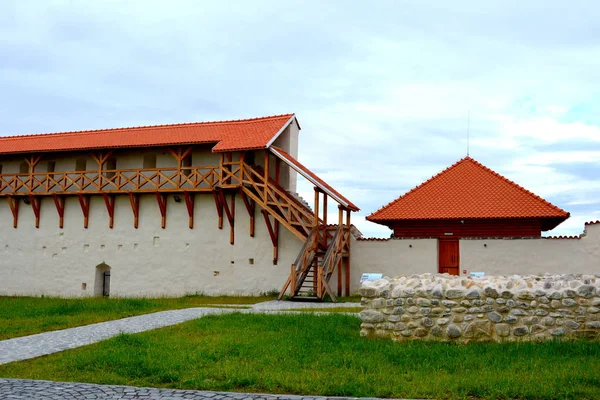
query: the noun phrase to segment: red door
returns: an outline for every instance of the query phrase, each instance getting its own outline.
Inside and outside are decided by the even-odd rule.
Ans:
[[[452,275],[459,275],[459,243],[458,239],[439,239],[438,243],[439,261],[439,273],[448,273]]]

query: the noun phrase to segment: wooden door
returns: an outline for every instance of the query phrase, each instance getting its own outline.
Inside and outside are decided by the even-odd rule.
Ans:
[[[438,243],[439,267],[439,273],[448,273],[452,275],[459,275],[459,243],[458,239],[440,239]]]

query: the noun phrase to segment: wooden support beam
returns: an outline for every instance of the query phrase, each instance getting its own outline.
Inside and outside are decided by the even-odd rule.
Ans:
[[[266,200],[268,197],[267,192],[268,192],[269,172],[269,151],[265,149],[264,160],[264,183],[265,181],[264,190],[264,194],[263,198]]]
[[[343,281],[342,283],[343,277],[342,272],[343,272],[341,267],[338,268],[337,281],[337,294],[338,296],[342,296],[343,292],[342,291],[343,285]]]
[[[59,228],[62,229],[64,224],[64,217],[65,201],[65,197],[54,194],[52,195],[58,214],[59,218]]]
[[[253,237],[255,236],[255,214],[256,202],[252,199],[248,198],[243,190],[241,188],[240,192],[242,199],[247,210],[249,215],[250,221],[250,236]]]
[[[221,197],[219,193],[219,191],[212,191],[215,202],[216,207],[218,216],[218,229],[222,229],[223,227],[223,206],[221,201]]]
[[[279,221],[275,218],[272,225],[267,210],[261,210],[265,221],[266,226],[274,248],[273,251],[273,264],[277,266],[278,256]]]
[[[39,228],[40,219],[41,201],[41,197],[36,196],[32,195],[28,195],[31,205],[33,211],[35,216],[35,228]]]
[[[157,191],[156,196],[159,208],[161,215],[161,228],[164,229],[166,228],[167,206],[167,194],[166,194],[158,192]]]
[[[327,230],[327,201],[328,197],[326,193],[323,193],[323,216],[322,220],[323,220],[324,231],[322,243],[323,247],[327,247],[327,237],[328,235],[326,234]]]
[[[115,197],[116,196],[105,193],[103,195],[104,200],[109,216],[109,228],[113,230],[114,224],[114,217],[115,201]]]
[[[295,266],[293,263],[291,266],[291,271],[289,281],[290,279],[290,283],[291,289],[290,287],[291,296],[293,296],[295,295],[296,285],[296,271]],[[282,293],[284,293],[286,288],[284,286]]]
[[[32,193],[33,191],[34,186],[35,188],[35,183],[33,179],[33,174],[35,170],[35,166],[38,164],[42,157],[41,155],[36,156],[32,155],[30,157],[25,159],[26,162],[29,166],[28,170],[29,176],[29,188]],[[39,220],[37,224],[40,225],[39,224]],[[35,226],[38,227],[37,225]]]
[[[86,229],[88,228],[90,205],[90,196],[88,195],[78,194],[78,197],[84,218],[84,228]]]
[[[194,213],[195,197],[194,193],[184,192],[184,197],[189,217],[189,228],[193,230],[194,222]]]
[[[349,257],[348,257],[343,258],[343,259],[345,279],[345,292],[346,296],[350,296],[350,268]]]
[[[18,224],[19,208],[20,201],[19,197],[7,196],[7,200],[13,216],[13,228],[17,228]]]
[[[223,191],[219,191],[220,201],[221,205],[224,210],[230,225],[230,244],[233,245],[234,243],[234,231],[235,209],[235,193],[232,193],[231,201],[231,205],[228,205],[226,199],[225,195]]]
[[[135,229],[138,229],[139,221],[139,195],[131,192],[129,192],[129,198],[134,218],[133,223]]]

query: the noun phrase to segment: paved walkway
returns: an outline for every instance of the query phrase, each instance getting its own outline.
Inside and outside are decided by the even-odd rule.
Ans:
[[[0,399],[23,400],[60,400],[103,399],[118,400],[116,399],[175,400],[185,399],[204,400],[322,400],[330,399],[343,400],[352,398],[336,397],[304,396],[257,394],[226,392],[160,389],[152,388],[141,388],[126,386],[101,385],[77,383],[68,383],[34,380],[6,379],[0,378]]]
[[[235,312],[250,313],[277,312],[290,312],[284,310],[298,308],[329,308],[337,305],[330,303],[316,303],[271,301],[254,305],[251,309],[210,308],[204,307],[164,311],[77,327],[43,333],[0,341],[0,365],[7,363],[29,359],[95,343],[115,336],[121,333],[137,333],[177,324],[194,319],[213,314],[222,314]],[[344,303],[344,307],[356,307],[358,303]]]

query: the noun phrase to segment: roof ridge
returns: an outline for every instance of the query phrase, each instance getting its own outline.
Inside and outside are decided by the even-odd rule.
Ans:
[[[393,206],[403,199],[430,183],[441,176],[447,173],[459,165],[463,164],[465,162],[470,162],[485,172],[489,173],[507,183],[531,197],[543,203],[567,217],[571,214],[559,207],[558,207],[502,175],[487,167],[481,163],[469,156],[466,156],[431,177],[424,182],[418,185],[389,203],[370,214],[370,215],[365,218],[370,221],[378,214]]]
[[[90,134],[96,134],[111,131],[124,131],[145,129],[154,130],[158,130],[167,128],[180,127],[203,125],[220,125],[261,122],[265,120],[283,118],[283,117],[290,118],[296,114],[292,113],[290,114],[282,114],[252,118],[211,121],[206,121],[166,124],[148,125],[114,128],[107,128],[87,130],[68,131],[45,133],[23,134],[0,136],[0,141],[7,139],[21,139],[34,138],[59,135],[64,136],[78,135],[83,133]]]
[[[531,191],[525,188],[513,181],[500,174],[489,168],[484,165],[471,157],[467,156],[461,161],[466,160],[471,161],[479,167],[486,171],[486,172],[491,173],[495,176],[500,178],[506,182],[510,184],[536,199],[541,201],[547,205],[569,216],[571,214],[563,209],[549,202],[543,198],[537,195]]]
[[[416,190],[421,188],[439,176],[447,172],[452,169],[458,165],[464,160],[471,157],[466,157],[457,161],[453,164],[447,167],[420,184],[414,187],[405,193],[401,195],[387,204],[381,207],[366,217],[367,220],[371,220],[368,218],[372,218],[374,214],[379,213],[392,206]]]

